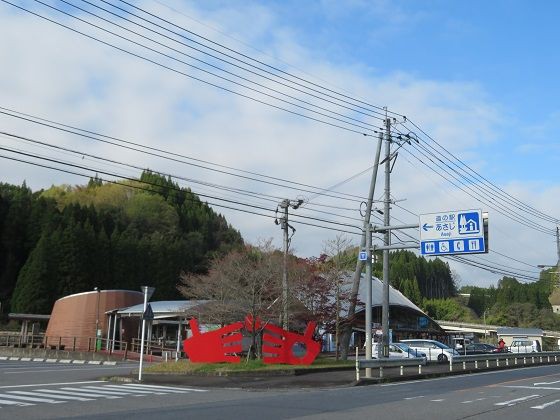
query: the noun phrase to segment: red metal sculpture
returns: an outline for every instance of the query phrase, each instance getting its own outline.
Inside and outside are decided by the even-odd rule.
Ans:
[[[316,324],[314,321],[309,322],[303,335],[287,331],[273,324],[265,324],[264,329],[262,352],[264,352],[263,361],[270,364],[281,363],[295,365],[308,365],[312,363],[320,352],[320,343],[312,339]]]
[[[263,327],[262,322],[257,319],[254,324],[256,329],[264,329],[262,350],[264,354],[263,361],[270,364],[281,363],[296,365],[308,365],[312,363],[320,352],[320,343],[312,339],[316,325],[315,321],[309,322],[303,335],[287,331],[275,325],[266,323]],[[209,332],[201,333],[196,319],[191,319],[190,324],[193,336],[183,341],[184,350],[192,362],[219,362],[240,363],[240,357],[236,354],[242,351],[241,341],[242,337],[240,331],[243,327],[243,322],[237,322]],[[251,316],[247,316],[245,320],[245,328],[250,332],[253,328],[253,320]]]
[[[193,336],[183,341],[183,347],[192,362],[201,362],[208,363],[219,362],[240,363],[240,357],[236,354],[242,352],[242,335],[239,331],[244,327],[242,322],[234,323],[213,331],[201,333],[199,328],[198,321],[194,318],[189,321]]]

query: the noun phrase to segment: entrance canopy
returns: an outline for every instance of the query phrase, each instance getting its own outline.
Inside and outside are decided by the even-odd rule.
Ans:
[[[196,307],[201,306],[209,302],[208,300],[181,300],[179,301],[158,301],[150,302],[150,305],[154,314],[154,319],[167,319],[172,318],[185,317],[185,312],[196,310]],[[112,314],[116,313],[119,317],[141,317],[143,313],[143,303],[129,307],[106,312],[108,314]]]

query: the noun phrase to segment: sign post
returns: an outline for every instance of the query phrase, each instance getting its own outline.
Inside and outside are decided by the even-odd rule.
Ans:
[[[142,286],[141,289],[144,294],[144,299],[142,320],[141,339],[141,347],[139,369],[138,379],[140,382],[142,378],[143,356],[144,352],[144,348],[145,328],[146,320],[150,321],[154,319],[154,315],[151,306],[147,304],[147,302],[153,293],[156,288],[146,286]]]
[[[481,210],[460,210],[458,211],[450,211],[420,215],[420,221],[419,225],[420,235],[420,247],[421,255],[433,256],[442,255],[474,254],[488,252],[485,240],[483,215]]]

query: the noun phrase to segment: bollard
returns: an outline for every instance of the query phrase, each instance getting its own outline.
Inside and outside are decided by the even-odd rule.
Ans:
[[[526,362],[526,357],[523,357],[523,363],[525,366]]]
[[[486,359],[486,367],[489,368],[489,359]]]
[[[404,372],[404,367],[402,366],[400,366],[400,376],[403,376]]]
[[[463,370],[466,370],[466,362],[463,361]]]
[[[422,372],[422,366],[420,363],[418,366],[419,370],[418,368],[418,373],[421,374]]]
[[[505,359],[506,363],[506,366],[509,366],[509,359],[507,358]]]
[[[496,359],[496,367],[499,367],[500,366],[499,361],[499,359]]]
[[[514,357],[514,365],[517,365],[518,364],[517,359],[517,357]]]
[[[540,357],[540,363],[544,362],[543,361],[543,359],[541,355]]]
[[[379,368],[379,377],[382,378],[383,378],[383,368],[381,365]]]
[[[535,362],[535,358],[533,357],[531,357],[533,365]]]
[[[449,366],[449,370],[450,372],[453,371],[453,367],[452,362],[450,359]]]
[[[475,360],[475,369],[478,369],[478,362],[479,361]]]

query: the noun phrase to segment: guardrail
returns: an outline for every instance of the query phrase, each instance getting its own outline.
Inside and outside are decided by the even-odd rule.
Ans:
[[[532,353],[494,353],[475,355],[454,356],[449,361],[449,372],[453,372],[457,365],[461,366],[463,370],[506,367],[525,366],[529,364],[560,363],[560,352],[534,352]],[[418,374],[422,374],[422,366],[426,364],[426,358],[419,358],[415,357],[411,358],[395,359],[388,358],[380,359],[359,359],[356,347],[356,380],[360,381],[360,369],[379,369],[379,378],[384,378],[383,368],[400,367],[399,375],[404,376],[404,367],[414,367],[418,369]],[[366,377],[371,377],[370,372],[366,371]],[[440,366],[445,367],[444,363]]]
[[[400,367],[400,376],[404,375],[404,367],[408,367],[413,366],[418,368],[418,373],[422,374],[422,366],[426,365],[427,361],[425,357],[414,357],[398,359],[385,358],[381,359],[358,359],[358,348],[356,348],[356,380],[360,381],[360,369],[364,369],[379,368],[379,377],[383,378],[383,368]],[[367,370],[365,376],[369,376]]]
[[[486,365],[486,368],[490,368],[492,363],[497,367],[500,367],[500,363],[503,362],[505,366],[526,365],[528,360],[529,360],[531,364],[540,363],[556,363],[560,361],[560,352],[543,352],[521,353],[495,353],[476,355],[472,355],[454,356],[449,362],[449,370],[453,372],[453,365],[458,364],[462,364],[462,369],[467,370],[467,363],[473,363],[475,369],[479,369],[479,361]]]

